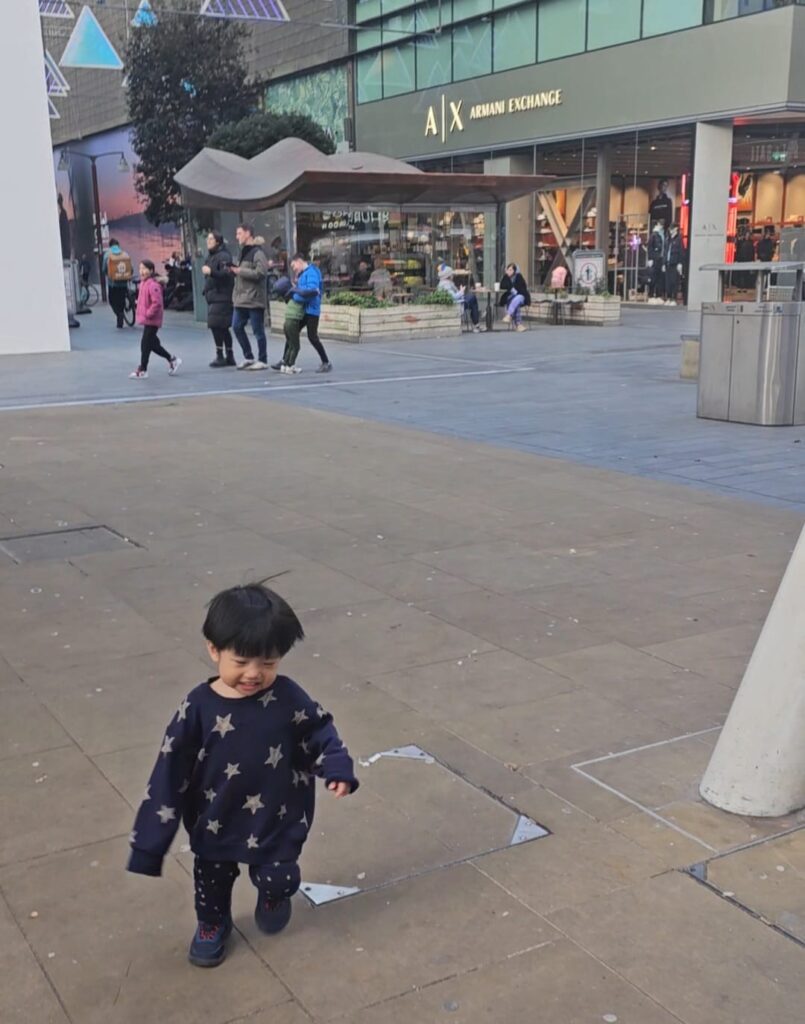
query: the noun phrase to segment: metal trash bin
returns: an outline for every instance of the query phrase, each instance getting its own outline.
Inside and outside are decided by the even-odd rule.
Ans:
[[[702,303],[701,348],[697,400],[697,415],[702,418],[769,426],[805,424],[805,308],[801,301],[780,302],[756,301],[731,303]],[[785,265],[797,270],[794,295],[801,296],[803,265]],[[721,265],[717,268],[722,275],[721,295],[726,275],[734,271],[734,265]],[[758,295],[762,295],[762,287],[758,284]],[[778,268],[780,264],[763,265]]]

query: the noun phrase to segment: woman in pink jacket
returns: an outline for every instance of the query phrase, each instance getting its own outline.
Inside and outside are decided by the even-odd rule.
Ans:
[[[182,361],[178,356],[173,356],[163,348],[158,336],[158,330],[163,324],[164,305],[162,287],[155,278],[155,264],[150,260],[143,260],[139,266],[140,285],[136,311],[136,323],[144,328],[141,341],[141,358],[139,367],[128,376],[133,379],[144,379],[148,377],[148,364],[151,353],[161,356],[169,363],[169,375],[175,375]]]

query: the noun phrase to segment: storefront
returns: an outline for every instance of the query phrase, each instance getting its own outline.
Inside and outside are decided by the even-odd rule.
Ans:
[[[543,283],[558,264],[570,267],[575,249],[602,249],[607,256],[609,289],[627,300],[646,301],[657,292],[696,308],[715,286],[698,268],[706,263],[799,255],[805,244],[805,148],[800,154],[799,135],[805,131],[805,63],[798,58],[805,44],[805,7],[794,3],[742,2],[656,3],[652,0],[543,0],[526,4],[472,0],[445,0],[440,31],[425,34],[433,4],[415,4],[408,22],[400,0],[391,0],[395,22],[413,27],[410,37],[385,45],[373,54],[366,44],[374,24],[385,24],[386,0],[367,1],[366,11],[375,18],[358,36],[356,146],[413,161],[424,170],[543,174],[552,179],[532,194],[509,204],[501,217],[496,266],[511,258],[528,270],[531,282]],[[684,274],[658,283],[649,262],[654,228],[661,223],[663,253],[668,253],[672,225],[683,244]],[[403,81],[396,72],[411,54],[413,73]]]
[[[379,290],[376,283],[383,279],[384,298],[405,302],[437,285],[437,265],[443,260],[454,269],[457,280],[491,288],[496,278],[497,213],[503,204],[531,193],[545,182],[541,176],[425,172],[400,161],[365,153],[326,156],[302,140],[286,139],[251,161],[212,150],[204,150],[176,175],[197,241],[197,276],[204,258],[206,233],[213,228],[232,241],[238,221],[248,220],[262,238],[275,278],[287,273],[290,254],[300,250],[321,267],[326,292],[349,290]],[[204,316],[203,303],[197,302],[197,315]]]

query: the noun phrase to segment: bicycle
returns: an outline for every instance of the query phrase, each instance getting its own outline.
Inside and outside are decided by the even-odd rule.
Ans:
[[[80,284],[79,293],[79,307],[83,308],[95,306],[100,300],[100,292],[97,286],[88,282]]]
[[[134,326],[136,317],[136,309],[139,286],[139,282],[134,278],[129,284],[126,293],[123,315],[125,322],[130,326]]]

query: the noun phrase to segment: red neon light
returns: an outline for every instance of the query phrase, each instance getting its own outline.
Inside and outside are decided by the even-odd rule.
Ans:
[[[740,181],[740,175],[736,173],[731,173],[730,186],[728,204],[727,237],[725,257],[725,263],[733,263],[735,259],[738,210],[738,192]]]
[[[680,231],[685,247],[688,247],[689,237],[690,211],[690,201],[688,196],[689,178],[688,174],[681,175],[681,183],[680,187],[681,195],[680,218]]]

